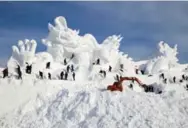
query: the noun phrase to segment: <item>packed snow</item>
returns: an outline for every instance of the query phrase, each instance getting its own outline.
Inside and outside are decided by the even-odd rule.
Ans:
[[[79,35],[79,30],[74,30],[68,27],[67,20],[61,16],[54,20],[55,25],[48,24],[49,33],[47,37],[42,39],[42,43],[47,47],[46,51],[36,53],[37,43],[34,39],[19,40],[18,45],[12,46],[12,55],[7,63],[8,72],[8,76],[3,79],[3,71],[5,67],[0,68],[1,72],[0,85],[0,128],[164,128],[168,127],[173,128],[188,128],[188,65],[178,63],[177,53],[178,54],[177,44],[173,48],[163,41],[159,42],[158,47],[158,53],[155,57],[148,60],[136,61],[123,52],[119,51],[120,43],[123,38],[119,35],[113,35],[106,38],[102,43],[98,43],[92,34]],[[153,92],[145,92],[143,88],[137,83],[132,81],[123,81],[123,92],[117,91],[112,92],[106,89],[108,85],[112,85],[115,80],[116,75],[124,77],[136,77],[143,83],[147,85],[151,85],[155,88]],[[15,69],[19,66],[21,67],[22,79],[17,78],[19,72]],[[32,74],[26,73],[28,65],[32,65]],[[61,72],[67,73],[67,79],[61,79]],[[68,72],[67,65],[75,67]],[[99,71],[106,71],[106,76]],[[109,72],[109,66],[113,69]],[[43,79],[39,72],[43,73]],[[75,73],[75,81],[72,75]],[[47,63],[51,63],[48,68]],[[133,88],[129,87],[132,83]],[[51,79],[48,77],[51,73]],[[162,93],[156,93],[160,90]],[[185,77],[183,80],[183,74]]]

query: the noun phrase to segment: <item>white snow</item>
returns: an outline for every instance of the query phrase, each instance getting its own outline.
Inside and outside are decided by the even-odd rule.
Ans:
[[[159,42],[158,47],[159,54],[149,60],[145,60],[136,62],[126,54],[119,51],[120,43],[123,38],[119,35],[113,35],[106,38],[101,44],[97,42],[94,36],[90,34],[80,35],[78,30],[73,30],[68,27],[66,19],[61,16],[54,19],[55,25],[49,24],[49,35],[41,41],[47,46],[47,51],[36,53],[37,42],[33,39],[31,40],[27,39],[18,41],[18,46],[12,46],[12,55],[7,63],[9,71],[9,77],[4,79],[0,78],[0,128],[164,128],[168,127],[173,128],[188,128],[188,93],[185,87],[188,81],[179,82],[183,74],[188,75],[188,64],[179,64],[177,56],[177,44],[172,49],[167,43]],[[123,81],[123,92],[111,92],[106,90],[107,86],[113,84],[116,74],[124,76],[135,76],[145,84],[154,86],[154,92],[147,93],[136,83],[133,84],[133,89],[129,88],[131,81]],[[67,65],[74,65],[76,76],[76,82],[72,78],[72,71],[68,75],[68,80],[59,80],[59,76],[62,71],[66,71]],[[21,66],[23,80],[16,79],[17,74],[15,70],[18,64]],[[25,74],[26,63],[32,64],[32,74]],[[38,78],[38,71],[43,71],[45,78],[42,80]],[[167,85],[159,76],[162,71],[167,79]],[[135,73],[136,68],[146,71],[144,75]],[[107,74],[106,78],[98,71],[105,70]],[[46,69],[46,62],[51,62],[50,69]],[[100,57],[100,64],[96,66],[96,60]],[[52,74],[52,80],[48,80],[48,73]],[[112,67],[112,72],[107,72],[110,64]],[[173,76],[177,77],[177,82],[173,83]],[[120,64],[123,64],[123,73],[120,69]],[[64,59],[66,59],[68,64],[64,66]],[[161,94],[155,93],[159,90],[163,90]],[[70,57],[74,54],[73,58]],[[0,75],[2,76],[2,71]]]

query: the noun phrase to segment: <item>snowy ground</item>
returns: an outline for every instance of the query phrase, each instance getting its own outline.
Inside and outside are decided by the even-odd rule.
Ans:
[[[26,77],[23,81],[12,79],[0,79],[0,86],[0,127],[3,128],[164,128],[168,127],[173,128],[188,128],[188,93],[184,88],[183,84],[168,84],[164,86],[164,89],[162,94],[140,92],[136,91],[137,89],[132,90],[126,87],[127,83],[125,83],[123,92],[111,92],[104,90],[108,84],[112,83],[114,79],[110,78],[96,82],[91,82],[79,83],[70,81],[52,80],[46,80],[30,79]],[[155,76],[152,77],[140,76],[145,81],[156,80]]]

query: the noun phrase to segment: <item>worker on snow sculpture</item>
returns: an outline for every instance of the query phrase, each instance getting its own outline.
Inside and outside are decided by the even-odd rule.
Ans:
[[[160,78],[165,79],[164,74],[165,73],[161,73],[159,76]]]
[[[60,74],[60,79],[63,80],[64,78],[64,72],[63,70]]]
[[[107,71],[111,72],[112,68],[109,64],[109,70]]]
[[[99,65],[100,65],[100,59],[98,57],[96,64]]]
[[[65,80],[69,79],[68,78],[68,72],[65,72]]]
[[[75,71],[74,70],[74,67],[72,63],[71,68],[71,72]]]
[[[39,71],[39,78],[43,79],[43,72]]]
[[[47,62],[46,65],[46,69],[50,69],[50,62]]]
[[[27,63],[26,70],[25,69],[26,73],[31,74],[32,70],[32,65],[29,65],[27,62],[26,65]]]
[[[106,77],[106,71],[103,71],[103,75],[105,79]]]
[[[75,72],[74,71],[72,75],[74,82],[75,80]]]
[[[48,73],[48,79],[52,80],[51,79],[51,73]]]
[[[22,79],[22,74],[21,69],[19,65],[16,65],[19,67],[17,67],[18,79]]]
[[[65,57],[64,61],[64,65],[67,65],[67,62]]]
[[[67,69],[68,74],[69,73],[70,67],[68,64]]]
[[[120,64],[120,71],[124,72],[123,71],[124,65],[122,64]]]
[[[176,77],[174,75],[173,80],[174,84],[176,81]]]
[[[73,53],[70,59],[73,59],[75,55],[73,54],[75,53]]]
[[[8,68],[5,68],[3,71],[3,78],[8,77]]]

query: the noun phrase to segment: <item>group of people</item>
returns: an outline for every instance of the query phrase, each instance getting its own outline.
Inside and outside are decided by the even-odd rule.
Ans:
[[[181,83],[185,81],[188,81],[188,75],[187,77],[184,73],[183,76],[182,74],[179,80],[178,80],[176,76],[173,76],[171,81],[174,83]],[[168,79],[166,78],[165,77],[164,73],[162,73],[159,75],[159,79],[160,78],[164,81],[162,82],[166,84]]]
[[[60,74],[60,79],[63,80],[68,80],[68,75],[70,71],[72,73],[72,77],[74,81],[75,79],[75,75],[76,77],[75,71],[73,63],[72,65],[68,65],[66,68],[66,71],[62,71]],[[17,74],[17,79],[22,79],[22,73],[20,65],[17,64],[16,72]],[[27,62],[26,65],[25,71],[27,74],[31,74],[32,72],[32,64],[29,65]],[[4,78],[8,77],[9,73],[8,68],[6,68],[2,71],[3,75],[3,79]],[[44,79],[44,73],[41,71],[39,71],[39,77],[40,79]],[[46,69],[50,69],[50,62],[47,62],[46,65]],[[52,80],[50,79],[52,79],[51,73],[48,73],[48,79]]]

